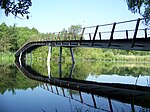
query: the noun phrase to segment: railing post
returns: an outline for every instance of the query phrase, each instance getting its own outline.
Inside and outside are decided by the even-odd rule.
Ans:
[[[54,93],[52,85],[50,84],[52,94],[53,93]]]
[[[50,39],[51,36],[51,33],[49,33],[49,35],[48,40],[51,41],[51,37]]]
[[[140,19],[141,18],[137,19],[137,21],[134,34],[132,43],[131,48],[133,48],[135,44],[137,34],[140,21]]]
[[[71,40],[75,39],[74,38],[74,29],[72,32],[72,39]]]
[[[99,32],[99,37],[101,41],[101,32]]]
[[[60,41],[60,31],[58,34],[58,38]]]
[[[54,40],[55,36],[54,38],[55,34],[56,33],[53,33],[52,40],[53,42]]]
[[[97,109],[96,101],[93,94],[91,94],[92,96],[93,101],[95,109],[96,107]]]
[[[80,39],[80,43],[79,43],[81,46],[81,42],[83,38],[83,33],[84,35],[85,28],[83,28]]]
[[[72,91],[73,90],[69,89],[69,93],[72,100],[73,98]]]
[[[80,90],[79,92],[81,103],[83,103],[83,100],[82,95]]]
[[[57,94],[56,92],[56,94],[59,95],[59,92],[57,86],[55,86]]]
[[[93,36],[93,40],[91,44],[91,46],[93,46],[96,36],[99,26],[100,25],[97,25]]]
[[[60,47],[60,51],[59,58],[59,63],[61,63],[62,59],[62,47]]]
[[[46,82],[46,87],[49,92],[49,88]]]
[[[76,40],[75,28],[73,31],[74,35],[73,36],[75,40]]]
[[[65,97],[65,93],[64,88],[61,87],[64,98]]]
[[[116,21],[113,25],[110,37],[110,40],[108,46],[109,48],[111,45],[112,40],[113,42],[113,36],[115,29],[116,23]]]
[[[67,31],[65,31],[64,36],[64,41],[66,39]]]
[[[91,41],[91,33],[89,33],[89,37]]]
[[[83,28],[80,39],[81,41],[83,39],[83,35],[85,30],[85,28]]]
[[[111,100],[108,95],[108,101],[110,109],[110,112],[113,112],[113,109]]]
[[[147,28],[144,29],[145,33],[145,38],[147,38]]]
[[[72,47],[70,47],[70,51],[72,59],[72,62],[75,63],[74,55]]]
[[[128,30],[126,30],[126,38],[129,39],[128,36]]]

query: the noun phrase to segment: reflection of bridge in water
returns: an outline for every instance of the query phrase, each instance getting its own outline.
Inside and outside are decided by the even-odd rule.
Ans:
[[[97,104],[95,99],[95,95],[94,94],[89,94],[88,92],[89,97],[91,95],[91,98],[93,102],[92,103],[94,104],[88,103],[85,101],[84,100],[82,94],[84,92],[80,91],[76,91],[71,89],[67,89],[62,87],[60,87],[53,85],[45,83],[45,84],[39,86],[42,88],[48,91],[49,91],[54,94],[67,98],[74,100],[81,103],[85,105],[93,108],[98,109],[105,111],[110,111],[108,110],[97,107]],[[110,104],[109,103],[110,107],[110,110],[113,111],[111,101],[111,99],[108,99],[108,100]],[[75,95],[78,94],[79,96],[79,98],[78,99],[74,97],[74,93]]]
[[[72,57],[72,61],[74,62],[73,49],[71,48],[77,47],[81,47],[100,48],[107,48],[116,49],[131,50],[135,50],[150,51],[150,39],[149,37],[150,29],[146,28],[143,28],[140,23],[143,19],[136,19],[138,20],[133,20],[114,23],[110,24],[100,25],[82,28],[80,29],[73,29],[70,31],[59,32],[51,34],[49,35],[51,36],[44,40],[37,40],[33,42],[30,42],[21,47],[15,54],[15,57],[17,57],[21,60],[25,58],[26,53],[30,53],[31,52],[35,49],[42,46],[49,46],[48,61],[49,63],[50,57],[50,53],[52,49],[52,47],[60,47],[60,55],[59,62],[61,62],[62,54],[62,47],[66,47],[70,48],[70,52]]]
[[[32,79],[44,82],[45,84],[40,86],[42,87],[42,88],[52,92],[53,93],[66,97],[70,98],[75,101],[80,102],[87,106],[94,107],[92,108],[100,109],[105,111],[109,111],[113,112],[114,111],[113,108],[112,101],[115,101],[124,103],[130,105],[131,108],[133,112],[135,111],[135,106],[140,106],[143,108],[147,108],[149,111],[150,105],[150,87],[146,87],[142,86],[125,84],[113,83],[100,83],[89,81],[73,79],[71,77],[71,73],[73,69],[71,69],[70,73],[70,77],[66,78],[58,78],[53,77],[49,76],[44,76],[39,73],[31,68],[30,66],[23,64],[25,63],[20,64],[20,63],[16,61],[16,65],[21,72],[22,72],[27,76]],[[97,105],[99,105],[95,99],[97,97],[99,97],[107,99],[107,100],[109,107],[108,109],[101,108]],[[84,93],[88,94],[88,96],[92,98],[91,102],[90,104],[85,102],[83,98],[82,94],[86,94]],[[76,91],[80,97],[79,100],[75,99],[74,98],[72,93],[74,93],[71,91]],[[66,93],[67,89],[69,91],[69,96],[66,96],[67,92]],[[60,71],[60,77],[61,77],[61,69]],[[61,93],[60,95],[60,90],[62,91]],[[72,68],[74,67],[73,65]],[[55,87],[55,92],[54,90]]]

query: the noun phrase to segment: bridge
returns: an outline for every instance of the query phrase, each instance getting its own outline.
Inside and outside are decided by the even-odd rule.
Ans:
[[[150,87],[146,87],[135,85],[114,83],[99,83],[90,81],[78,80],[70,78],[59,78],[41,75],[41,74],[34,70],[29,66],[24,64],[24,60],[26,53],[30,53],[35,49],[42,46],[49,46],[48,56],[47,60],[49,63],[51,51],[53,47],[60,47],[60,54],[59,61],[61,65],[62,52],[62,48],[65,47],[69,48],[72,57],[72,61],[75,62],[73,54],[73,49],[71,48],[78,47],[101,48],[103,48],[129,50],[150,51],[150,39],[149,37],[150,33],[150,29],[142,27],[140,23],[144,19],[135,19],[137,20],[132,20],[120,22],[117,22],[109,24],[87,27],[79,29],[74,29],[70,31],[59,32],[51,33],[49,37],[44,40],[38,40],[33,42],[29,42],[22,46],[15,54],[16,60],[15,64],[20,71],[28,77],[35,80],[41,81],[45,83],[42,88],[55,94],[53,90],[49,87],[53,86],[57,89],[58,88],[69,89],[70,91],[75,90],[79,92],[80,98],[80,102],[92,107],[98,109],[96,101],[94,96],[99,96],[108,99],[109,106],[109,110],[105,110],[108,111],[113,112],[113,106],[111,102],[113,100],[130,104],[133,112],[135,111],[134,107],[135,105],[140,106],[147,108],[150,108]],[[82,93],[90,93],[92,98],[93,105],[86,104],[82,98]],[[63,94],[61,96],[66,97],[65,92],[62,90]],[[56,89],[56,95],[61,95],[60,94]],[[70,98],[74,100],[71,93]],[[130,27],[125,24],[131,24]],[[50,75],[50,73],[47,74]],[[61,74],[61,69],[60,72]]]
[[[143,19],[138,18],[140,19],[126,21],[120,22],[116,22],[109,24],[100,25],[88,27],[86,27],[78,29],[74,29],[67,31],[58,32],[52,33],[49,34],[49,37],[44,40],[39,40],[32,42],[27,43],[17,50],[17,51],[14,56],[20,60],[24,59],[26,54],[31,52],[35,49],[42,46],[49,46],[48,58],[47,59],[49,63],[50,58],[50,54],[52,50],[52,47],[60,47],[60,53],[59,62],[61,62],[62,52],[62,48],[65,47],[69,48],[72,57],[72,61],[75,62],[72,48],[76,47],[80,47],[99,48],[120,49],[125,50],[133,50],[146,51],[150,51],[150,39],[149,37],[150,33],[150,29],[143,27],[142,24]]]

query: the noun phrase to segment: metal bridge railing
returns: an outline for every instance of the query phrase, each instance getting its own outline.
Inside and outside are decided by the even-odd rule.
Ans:
[[[103,99],[106,100],[106,102],[108,102],[109,106],[110,107],[106,109],[103,107],[99,107],[98,103],[96,101],[96,97],[99,98],[101,98],[102,100],[102,97],[95,95],[91,93],[86,94],[90,97],[91,97],[90,100],[91,98],[90,102],[88,102],[85,100],[83,95],[81,95],[86,93],[83,92],[70,89],[67,89],[62,87],[58,87],[54,85],[46,84],[46,83],[42,85],[39,86],[45,90],[49,91],[50,92],[59,96],[60,96],[73,100],[82,104],[91,108],[98,110],[106,111],[107,112],[111,112],[113,111],[112,104],[111,100],[113,99],[107,98],[109,99],[105,98]],[[74,96],[78,96],[76,95],[74,95],[73,92],[75,92],[75,94],[78,94],[79,97],[78,98]]]
[[[69,41],[79,41],[79,45],[81,44],[82,40],[90,40],[91,42],[91,46],[93,46],[94,42],[97,40],[109,40],[108,48],[110,46],[111,46],[112,41],[115,39],[133,39],[132,44],[132,48],[134,45],[137,37],[138,38],[148,38],[150,34],[150,28],[145,28],[145,27],[141,21],[145,20],[144,19],[138,18],[138,19],[126,21],[120,22],[116,22],[108,24],[99,25],[87,27],[77,29],[73,29],[59,32],[49,33],[48,37],[47,38],[43,38],[35,40],[34,41]]]

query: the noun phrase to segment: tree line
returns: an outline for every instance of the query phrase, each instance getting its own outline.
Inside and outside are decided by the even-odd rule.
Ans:
[[[22,27],[18,27],[14,24],[13,26],[8,26],[4,23],[3,22],[0,26],[0,53],[15,53],[17,49],[18,49],[23,45],[28,42],[32,41],[45,40],[49,38],[50,38],[51,41],[50,34],[46,33],[41,33],[35,28]],[[130,58],[133,60],[137,60],[137,56],[144,56],[148,57],[147,59],[149,58],[150,52],[142,51],[123,50],[111,49],[106,49],[88,48],[75,48],[74,51],[75,57],[80,59],[84,59],[89,60],[87,59],[100,60],[116,60],[121,59],[125,56],[127,58],[123,58],[126,60],[128,60],[127,54],[128,55],[130,55],[129,59]],[[48,47],[46,46],[47,47],[42,47],[35,50],[33,53],[36,58],[47,58]],[[53,48],[52,53],[53,58],[56,59],[58,58],[59,54],[59,48]],[[68,48],[63,48],[63,58],[67,58],[70,57],[70,52]],[[73,31],[71,30],[77,28],[81,28],[81,25],[72,25],[68,28],[68,32],[69,32]],[[63,34],[65,31],[65,29],[63,29],[60,34]],[[140,59],[145,60],[145,58],[146,57]],[[76,37],[79,38],[79,36]],[[76,34],[78,33],[77,31]]]

